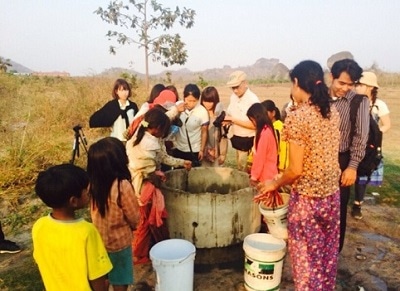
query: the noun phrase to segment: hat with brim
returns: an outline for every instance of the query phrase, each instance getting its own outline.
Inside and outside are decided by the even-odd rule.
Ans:
[[[228,81],[226,85],[228,86],[226,87],[235,87],[239,86],[242,82],[246,80],[247,76],[243,71],[234,71],[230,76]]]
[[[368,86],[379,88],[377,81],[377,79],[376,75],[372,72],[363,72],[362,76],[359,80],[358,83],[367,85]]]

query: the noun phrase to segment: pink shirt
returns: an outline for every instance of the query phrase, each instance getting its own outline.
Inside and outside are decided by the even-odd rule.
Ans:
[[[253,156],[253,163],[251,169],[251,179],[256,180],[262,182],[273,179],[278,173],[277,158],[277,144],[274,135],[273,130],[269,127],[265,126],[261,132],[260,137],[256,146],[256,150]]]

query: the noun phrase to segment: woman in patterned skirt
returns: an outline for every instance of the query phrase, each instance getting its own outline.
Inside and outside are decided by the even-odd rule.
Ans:
[[[289,143],[289,165],[282,174],[275,179],[258,185],[258,189],[262,193],[255,197],[255,201],[263,201],[272,192],[284,185],[292,184],[288,213],[288,247],[291,260],[294,283],[297,290],[335,290],[339,245],[340,203],[339,181],[340,171],[337,153],[339,149],[339,115],[335,108],[330,105],[330,99],[321,66],[313,61],[302,61],[290,73],[292,84],[291,93],[297,105],[296,109],[288,114],[281,137]]]

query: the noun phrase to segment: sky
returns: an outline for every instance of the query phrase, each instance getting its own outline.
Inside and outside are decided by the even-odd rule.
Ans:
[[[389,72],[400,72],[400,39],[399,35],[400,21],[400,0],[337,0],[333,1],[311,0],[184,0],[158,0],[165,7],[186,7],[196,10],[195,25],[190,29],[185,29],[177,25],[168,32],[172,34],[179,33],[186,44],[188,59],[184,66],[172,66],[167,70],[177,70],[186,68],[194,72],[214,68],[248,66],[253,64],[260,58],[277,58],[290,69],[302,60],[313,59],[326,68],[326,61],[331,55],[341,51],[350,51],[360,66],[366,68],[375,63],[383,70]],[[106,8],[110,0],[0,0],[0,56],[18,63],[34,71],[65,71],[74,76],[88,76],[98,74],[109,68],[118,67],[134,70],[141,73],[145,72],[144,51],[133,45],[119,46],[116,55],[109,54],[109,46],[117,43],[108,40],[106,34],[108,30],[122,30],[105,22],[93,12],[99,7]],[[157,74],[168,69],[150,61],[150,74]],[[134,30],[130,30],[130,36],[134,37]],[[157,36],[160,32],[153,32],[151,36]]]

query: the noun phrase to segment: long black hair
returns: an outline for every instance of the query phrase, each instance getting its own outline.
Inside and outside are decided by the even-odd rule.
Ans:
[[[161,131],[163,139],[168,136],[171,121],[165,113],[165,109],[161,107],[156,106],[147,112],[146,112],[140,126],[139,126],[135,142],[134,141],[133,147],[140,143],[147,129],[157,129]]]
[[[128,158],[124,144],[119,139],[112,137],[106,137],[91,145],[88,151],[87,174],[88,172],[90,183],[90,192],[92,200],[92,205],[95,205],[98,209],[102,217],[105,217],[106,212],[108,209],[108,200],[113,182],[117,179],[118,181],[118,192],[120,183],[123,180],[131,181],[131,175],[128,166]],[[117,203],[120,205],[120,193],[118,193]]]
[[[293,68],[289,75],[292,82],[294,83],[296,78],[298,82],[298,86],[306,92],[311,94],[309,102],[319,108],[319,110],[323,118],[330,118],[330,98],[327,86],[324,81],[324,74],[321,66],[317,62],[309,60],[301,62]]]
[[[161,92],[166,89],[165,85],[164,85],[160,83],[155,85],[154,85],[151,90],[149,97],[147,101],[149,103],[153,103],[156,97],[158,97]]]
[[[280,120],[281,122],[281,116],[279,108],[277,108],[274,102],[275,101],[269,100],[265,100],[260,103],[265,107],[266,110],[270,112],[274,112],[276,121],[277,120]]]
[[[270,127],[273,133],[273,125],[270,119],[268,118],[267,111],[264,106],[260,103],[253,103],[255,104],[251,105],[247,112],[247,117],[254,120],[256,124],[256,138],[255,142],[256,148],[257,149],[258,142],[260,137],[260,135],[265,126]]]

